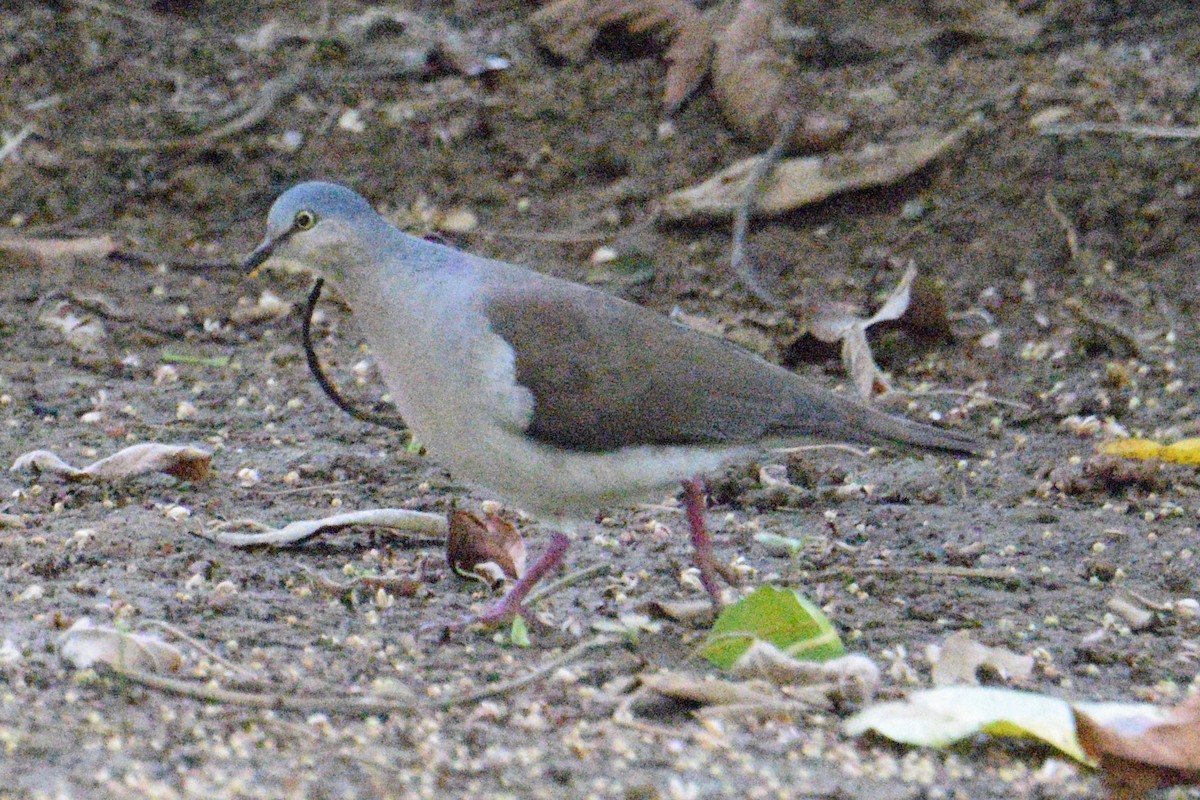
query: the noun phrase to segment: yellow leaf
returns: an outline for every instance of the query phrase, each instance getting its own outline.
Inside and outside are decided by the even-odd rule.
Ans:
[[[1151,459],[1159,459],[1167,462],[1190,465],[1200,465],[1200,438],[1192,438],[1180,440],[1170,445],[1165,445],[1145,439],[1131,438],[1106,443],[1101,446],[1101,453],[1140,460]]]
[[[1165,448],[1161,444],[1150,440],[1137,438],[1131,438],[1113,441],[1103,444],[1100,449],[1103,454],[1143,460],[1157,458],[1162,458],[1162,453]]]
[[[1164,448],[1161,457],[1168,462],[1191,465],[1200,465],[1200,438],[1188,438],[1176,442]]]

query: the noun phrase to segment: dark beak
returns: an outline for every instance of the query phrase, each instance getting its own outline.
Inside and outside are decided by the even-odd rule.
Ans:
[[[249,277],[253,278],[257,276],[259,270],[262,264],[270,258],[275,248],[280,240],[268,238],[253,251],[243,264],[243,268]]]

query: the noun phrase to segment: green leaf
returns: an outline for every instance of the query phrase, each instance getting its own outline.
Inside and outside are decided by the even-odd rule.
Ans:
[[[519,613],[513,619],[509,635],[510,642],[514,645],[519,647],[526,648],[531,646],[531,641],[529,636],[527,624],[524,618]]]
[[[813,602],[791,589],[763,585],[742,600],[726,608],[718,618],[700,652],[712,663],[722,669],[729,669],[756,640],[766,641],[794,658],[805,660],[822,661],[842,655],[845,651],[839,636],[826,616]]]
[[[195,356],[184,354],[180,354],[169,351],[164,351],[161,356],[161,360],[165,363],[177,363],[210,367],[225,367],[229,365],[231,361],[231,357],[227,355],[210,357]]]

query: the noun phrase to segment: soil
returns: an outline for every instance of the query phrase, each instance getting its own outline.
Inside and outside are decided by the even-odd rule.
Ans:
[[[458,31],[469,49],[510,59],[508,69],[473,79],[426,46],[405,73],[364,79],[357,52],[324,41],[298,89],[239,132],[203,143],[188,139],[233,118],[302,55],[294,39],[251,53],[234,42],[272,21],[315,27],[322,4],[185,2],[8,3],[0,24],[0,128],[8,141],[28,125],[28,134],[0,164],[0,236],[116,237],[114,257],[71,260],[0,254],[0,460],[43,447],[80,466],[140,440],[195,445],[213,452],[211,477],[193,482],[156,474],[105,484],[1,472],[0,797],[717,797],[960,798],[1092,796],[1103,790],[1097,775],[1038,745],[977,738],[945,751],[909,749],[839,731],[856,704],[765,719],[753,714],[700,722],[685,705],[641,707],[634,727],[613,716],[634,676],[661,668],[715,674],[694,652],[705,625],[671,621],[487,700],[440,708],[430,702],[528,675],[646,600],[698,599],[675,498],[637,509],[612,509],[568,551],[568,571],[607,565],[608,573],[560,590],[540,604],[530,647],[512,646],[506,631],[424,635],[421,626],[456,619],[494,596],[447,571],[439,544],[351,529],[287,549],[231,549],[203,537],[218,522],[249,519],[273,525],[360,508],[478,509],[481,500],[392,431],[351,420],[324,397],[305,367],[297,311],[280,319],[232,322],[237,303],[267,289],[302,309],[306,278],[270,276],[251,283],[232,265],[260,240],[271,199],[294,182],[318,176],[349,184],[417,233],[456,209],[476,215],[477,228],[442,234],[462,248],[603,286],[666,313],[678,307],[833,389],[846,383],[839,357],[751,299],[728,272],[728,224],[649,224],[655,199],[756,152],[726,127],[708,84],[670,121],[662,114],[662,47],[609,29],[583,63],[564,63],[537,47],[522,2],[414,3],[413,13]],[[1031,44],[958,34],[846,62],[809,66],[805,75],[826,99],[886,97],[855,116],[847,150],[917,129],[949,130],[979,111],[978,129],[924,172],[891,188],[856,193],[753,226],[748,243],[763,279],[786,297],[873,306],[912,261],[948,309],[952,336],[932,337],[907,324],[871,332],[877,358],[901,391],[898,410],[984,435],[995,455],[967,460],[911,453],[818,451],[786,457],[792,489],[763,488],[756,464],[711,477],[711,518],[721,556],[741,558],[752,584],[788,583],[819,601],[848,644],[883,667],[885,697],[930,684],[925,649],[958,631],[1037,659],[1028,688],[1066,698],[1178,702],[1197,679],[1195,580],[1199,480],[1193,467],[1121,464],[1095,453],[1119,429],[1169,441],[1198,432],[1196,139],[1116,133],[1049,136],[1030,120],[1054,107],[1070,122],[1196,126],[1200,16],[1190,2],[1023,3],[1049,21]],[[178,678],[246,691],[330,697],[306,711],[181,697],[98,669],[77,671],[60,658],[62,631],[81,618],[174,640],[188,657]],[[388,410],[350,312],[326,299],[317,324],[319,350],[333,377],[360,406]],[[106,331],[90,350],[77,347],[39,318],[62,302]],[[641,274],[605,281],[588,260],[601,244],[638,256]],[[400,575],[404,591],[327,590],[310,575],[345,583],[354,575]],[[1132,591],[1162,606],[1138,631],[1107,604]],[[760,529],[806,541],[796,559],[777,558],[752,538]],[[337,700],[348,693],[396,697],[394,710],[364,715]],[[150,623],[164,621],[254,675],[252,680]],[[549,539],[535,521],[519,521],[533,553]],[[367,6],[330,0],[334,22]]]

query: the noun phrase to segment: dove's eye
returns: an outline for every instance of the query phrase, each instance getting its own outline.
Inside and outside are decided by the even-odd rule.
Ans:
[[[306,210],[301,210],[295,215],[294,222],[294,228],[301,231],[310,230],[315,226],[317,219],[313,212]]]

